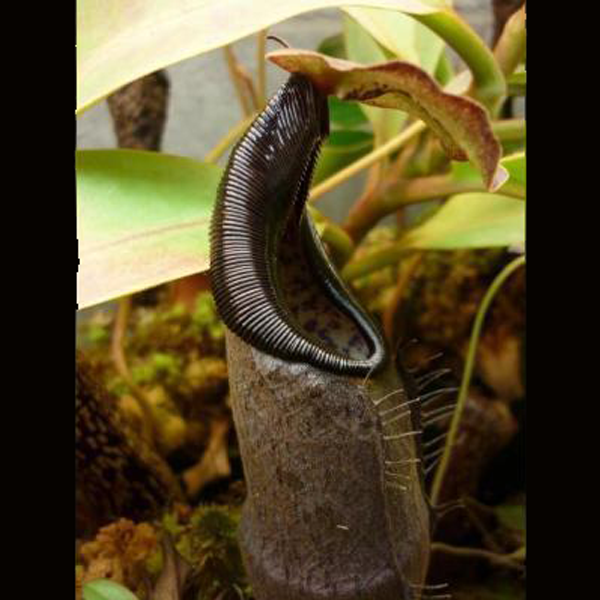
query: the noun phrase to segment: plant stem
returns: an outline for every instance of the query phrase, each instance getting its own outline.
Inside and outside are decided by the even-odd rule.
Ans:
[[[339,171],[329,178],[312,188],[309,197],[309,201],[313,201],[325,194],[363,170],[399,149],[426,128],[425,122],[417,121],[404,130],[399,134],[384,144],[380,146],[345,168]]]
[[[447,53],[445,51],[441,54],[435,73],[435,78],[439,83],[443,87],[447,85],[455,76],[454,68]]]
[[[525,71],[517,71],[510,76],[508,80],[508,96],[526,96],[526,75]]]
[[[451,173],[410,179],[398,185],[395,193],[388,195],[384,206],[384,216],[404,206],[427,201],[461,193],[481,191],[486,193],[487,189],[483,181],[456,181]],[[510,185],[508,181],[498,192],[507,195],[525,199],[525,191],[518,185]]]
[[[111,344],[111,356],[116,369],[119,374],[127,384],[133,396],[137,402],[143,414],[143,435],[148,443],[153,444],[157,437],[157,428],[152,411],[151,404],[144,392],[140,387],[135,384],[129,370],[124,348],[124,339],[131,308],[131,296],[126,296],[119,300],[117,311],[113,328]]]
[[[456,406],[450,426],[446,443],[439,467],[436,471],[431,490],[431,504],[435,507],[439,500],[445,474],[448,468],[452,449],[458,433],[458,429],[466,401],[475,362],[477,346],[485,317],[492,301],[506,279],[516,270],[525,264],[525,256],[519,256],[508,264],[494,280],[486,292],[477,312],[473,326]]]
[[[384,332],[388,340],[392,340],[396,338],[395,333],[396,323],[400,310],[405,291],[422,260],[423,256],[423,252],[416,252],[411,256],[400,266],[396,285],[392,297],[389,302],[383,316],[383,324]]]
[[[247,92],[244,88],[241,75],[240,66],[234,53],[233,48],[230,44],[223,47],[230,77],[236,91],[244,116],[249,116],[252,112],[250,102],[247,96]]]
[[[345,223],[344,228],[357,244],[371,228],[381,219],[405,206],[459,193],[478,191],[488,191],[482,182],[458,182],[453,180],[451,175],[445,174],[401,180],[397,172],[397,184],[389,185],[382,190],[365,198],[353,206],[349,213]],[[501,142],[510,142],[522,141],[525,136],[525,119],[508,119],[492,122],[492,130]],[[509,181],[500,189],[503,194],[525,199],[525,191],[522,186]]]
[[[266,63],[265,59],[266,49],[266,40],[268,29],[263,29],[257,33],[257,94],[258,110],[262,110],[266,103],[267,86],[266,85]]]
[[[472,192],[487,192],[487,188],[482,181],[456,181],[452,174],[442,174],[403,180],[391,187],[384,193],[373,197],[350,212],[344,228],[357,244],[378,221],[404,207],[415,204],[448,197],[456,194]],[[525,199],[525,191],[521,185],[507,181],[498,192],[508,196]]]
[[[253,113],[241,120],[229,130],[209,152],[204,156],[204,162],[211,163],[215,163],[225,152],[249,126],[256,117],[256,113]]]
[[[525,140],[526,134],[526,126],[525,119],[519,118],[514,118],[512,119],[499,120],[492,122],[492,130],[500,142],[520,142]]]
[[[485,105],[494,117],[499,109],[506,93],[506,83],[502,72],[492,52],[472,28],[451,8],[438,12],[422,15],[413,15],[415,19],[424,24],[437,34],[454,49],[465,62],[473,74],[473,87],[470,94]]]
[[[355,248],[353,241],[343,229],[333,223],[328,223],[321,235],[321,239],[330,247],[333,262],[338,268],[343,266],[349,260],[353,253]]]
[[[353,253],[355,248],[353,240],[350,237],[342,228],[325,216],[313,206],[308,205],[307,209],[314,223],[321,240],[329,246],[331,257],[336,267],[340,268],[349,260]]]
[[[524,6],[510,17],[505,26],[494,50],[494,55],[505,77],[507,78],[512,75],[518,65],[524,61],[526,51],[525,8]]]
[[[343,226],[345,230],[355,243],[359,243],[377,222],[389,213],[385,210],[381,195],[369,197],[363,199],[354,205],[350,211]]]
[[[502,554],[479,548],[459,547],[440,542],[435,542],[431,544],[431,552],[441,552],[455,556],[470,558],[479,558],[484,559],[494,564],[515,570],[522,571],[524,567],[516,560],[520,557],[517,553],[506,554]]]
[[[342,276],[345,280],[349,281],[386,267],[397,262],[402,254],[412,250],[402,247],[397,243],[393,243],[388,247],[383,249],[366,255],[357,260],[353,260],[346,265],[342,271]]]
[[[409,205],[447,197],[461,193],[476,192],[488,192],[487,188],[483,181],[471,180],[460,181],[455,179],[452,174],[443,174],[409,179],[396,185],[385,197],[381,207],[381,217],[384,217],[400,208]],[[497,192],[501,194],[525,200],[525,189],[515,182],[507,181]]]
[[[188,313],[193,313],[196,305],[197,298],[199,293],[205,291],[210,290],[210,281],[207,272],[194,274],[178,279],[171,281],[169,287],[170,296],[169,300],[172,305],[178,305],[183,306]]]

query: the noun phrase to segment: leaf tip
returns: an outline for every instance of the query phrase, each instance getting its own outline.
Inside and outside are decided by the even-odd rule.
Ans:
[[[488,183],[487,187],[489,192],[494,192],[500,189],[506,182],[509,178],[509,173],[502,165],[498,164],[495,172]]]

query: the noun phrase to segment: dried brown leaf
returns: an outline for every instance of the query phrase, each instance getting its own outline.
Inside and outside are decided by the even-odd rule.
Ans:
[[[121,519],[100,529],[95,539],[82,545],[80,551],[84,571],[82,577],[82,584],[98,579],[109,579],[121,584],[134,591],[145,586],[147,575],[145,566],[146,562],[156,550],[158,545],[156,534],[152,526],[147,523],[136,524],[126,519]]]

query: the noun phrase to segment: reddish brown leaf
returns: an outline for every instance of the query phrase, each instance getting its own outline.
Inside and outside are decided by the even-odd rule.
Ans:
[[[266,57],[282,68],[293,73],[300,73],[308,77],[326,94],[334,95],[343,100],[352,100],[375,106],[402,110],[425,121],[440,139],[445,150],[453,160],[470,160],[481,172],[488,189],[495,190],[506,180],[506,173],[499,163],[501,156],[501,146],[493,133],[487,112],[481,105],[471,99],[447,93],[424,71],[413,64],[397,60],[366,66],[306,50],[284,49],[269,53]]]

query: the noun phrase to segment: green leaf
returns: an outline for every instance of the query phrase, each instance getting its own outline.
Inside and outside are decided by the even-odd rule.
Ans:
[[[483,39],[467,23],[455,10],[445,10],[423,15],[414,15],[414,18],[437,34],[463,59],[470,71],[464,73],[473,80],[469,84],[469,94],[479,101],[495,115],[499,109],[506,92],[506,80],[495,56]]]
[[[520,185],[525,189],[526,183],[526,156],[524,151],[522,152],[516,153],[506,157],[501,160],[501,164],[506,170],[509,176],[507,183],[514,183]]]
[[[321,41],[316,50],[320,53],[337,58],[341,58],[343,59],[347,58],[345,42],[343,34],[340,33],[326,38]]]
[[[428,74],[433,74],[437,66],[444,47],[444,41],[432,31],[411,17],[398,11],[364,7],[346,7],[342,9],[359,24],[384,48],[390,52],[393,57],[410,62],[424,69]]]
[[[352,280],[388,266],[398,264],[400,257],[408,251],[417,250],[451,250],[463,248],[477,248],[511,246],[519,246],[525,243],[525,204],[522,200],[485,192],[456,194],[448,200],[426,221],[410,230],[397,241],[360,257],[356,257],[343,268],[342,275],[348,281]]]
[[[138,600],[137,596],[121,585],[113,581],[105,579],[98,579],[83,585],[83,600]]]
[[[209,248],[208,231],[211,212],[222,170],[217,166],[200,163],[190,159],[151,152],[132,150],[85,150],[77,153],[77,225],[79,246],[78,303],[81,308],[134,292],[207,269],[209,265]]]
[[[328,97],[331,133],[321,150],[312,182],[314,186],[366,154],[373,149],[373,137],[366,117],[358,103],[343,102],[334,97]]]
[[[525,152],[519,152],[502,158],[500,164],[506,172],[508,176],[504,183],[496,191],[524,199],[526,192],[526,159]],[[465,183],[480,184],[483,188],[484,184],[481,175],[470,163],[463,163],[453,162],[451,166],[451,178],[456,184]]]
[[[460,194],[451,198],[429,219],[423,224],[409,231],[397,244],[403,249],[442,249],[475,248],[505,246],[524,243],[525,237],[525,204],[521,200],[496,194],[482,192]]]
[[[147,74],[196,55],[221,47],[296,15],[318,9],[343,6],[347,0],[255,0],[250,4],[245,0],[126,0],[77,0],[77,112],[82,111],[124,85]],[[430,14],[448,5],[448,0],[360,0],[361,5],[402,10],[412,14]]]
[[[455,72],[454,67],[450,59],[444,50],[440,55],[434,74],[434,77],[442,87],[446,87],[455,76]]]
[[[330,125],[333,130],[338,129],[342,130],[355,129],[363,129],[368,123],[367,119],[359,103],[348,102],[344,102],[332,96],[328,98]]]
[[[407,62],[393,61],[366,66],[308,51],[293,49],[272,51],[266,56],[283,69],[308,76],[323,93],[334,95],[343,100],[353,100],[380,107],[403,110],[423,120],[440,139],[448,155],[455,160],[470,160],[482,174],[487,189],[494,191],[506,180],[506,173],[499,165],[501,146],[493,132],[487,111],[479,104],[467,98],[446,93],[428,74],[418,67]]]
[[[371,133],[360,131],[344,130],[342,131],[333,131],[325,144],[323,145],[315,171],[312,184],[315,185],[324,180],[369,152],[373,146],[373,137]]]

